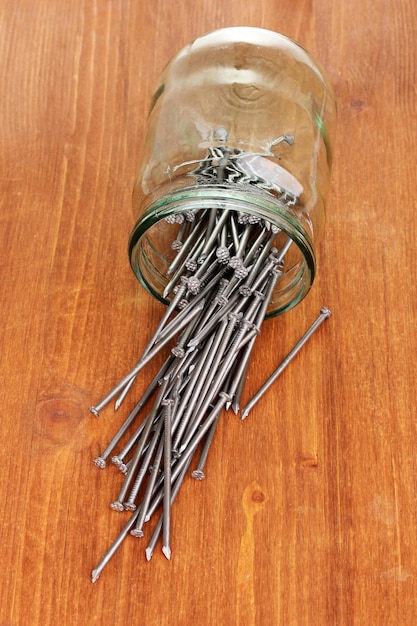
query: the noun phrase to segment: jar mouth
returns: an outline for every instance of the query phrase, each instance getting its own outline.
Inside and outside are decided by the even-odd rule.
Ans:
[[[175,216],[198,210],[227,210],[256,217],[279,230],[276,236],[278,250],[290,238],[295,245],[291,245],[286,256],[282,274],[276,285],[266,317],[273,317],[288,311],[299,303],[308,293],[313,283],[316,270],[316,258],[313,245],[309,235],[284,203],[270,195],[247,189],[237,191],[225,185],[190,187],[159,198],[149,205],[134,227],[129,240],[128,249],[132,270],[140,283],[148,292],[163,303],[168,304],[169,298],[164,297],[165,288],[171,278],[167,273],[176,253],[171,244],[174,239],[178,224],[173,224]]]

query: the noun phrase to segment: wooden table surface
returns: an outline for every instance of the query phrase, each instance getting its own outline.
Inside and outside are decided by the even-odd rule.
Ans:
[[[0,8],[0,67],[1,407],[1,551],[0,622],[1,626],[120,624],[168,626],[415,625],[417,618],[416,420],[417,336],[416,330],[417,278],[416,142],[417,16],[414,0],[279,0],[220,1],[78,0],[2,0]],[[338,100],[338,127],[326,233],[318,248],[319,270],[312,292],[297,308],[263,326],[244,395],[249,398],[326,304],[334,313],[244,422],[228,414],[222,419],[209,457],[206,481],[186,480],[172,511],[172,560],[167,561],[158,548],[150,563],[145,558],[146,539],[128,537],[94,585],[90,573],[130,515],[113,512],[108,505],[121,485],[117,469],[98,470],[92,462],[133,405],[133,398],[116,414],[106,409],[97,420],[87,409],[134,363],[164,308],[143,291],[130,270],[126,247],[133,221],[130,198],[154,82],[168,58],[191,39],[214,28],[240,24],[266,27],[291,36],[310,49],[326,68]]]

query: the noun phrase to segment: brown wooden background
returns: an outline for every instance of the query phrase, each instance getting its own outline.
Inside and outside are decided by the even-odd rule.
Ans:
[[[200,0],[40,0],[0,1],[0,87],[1,431],[0,514],[1,550],[0,621],[1,626],[123,624],[158,626],[245,626],[414,625],[417,619],[416,420],[417,303],[416,104],[417,13],[414,0]],[[285,33],[308,47],[326,68],[338,100],[339,120],[326,236],[319,248],[319,275],[310,296],[292,312],[265,325],[257,347],[258,367],[251,368],[245,398],[259,386],[326,304],[334,313],[245,423],[230,415],[223,420],[210,455],[205,483],[187,480],[173,509],[173,557],[169,563],[158,550],[150,564],[144,559],[145,542],[129,537],[96,584],[90,583],[90,572],[127,519],[107,508],[121,484],[117,470],[99,471],[91,464],[131,405],[129,400],[119,415],[105,410],[97,420],[87,410],[135,360],[163,309],[140,289],[129,267],[126,250],[133,219],[130,208],[131,191],[154,81],[168,58],[190,39],[217,27],[242,24],[262,26]]]

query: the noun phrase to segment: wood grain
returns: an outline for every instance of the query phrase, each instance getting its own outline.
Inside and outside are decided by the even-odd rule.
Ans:
[[[121,0],[22,1],[3,0],[0,7],[0,135],[1,383],[2,403],[0,499],[1,556],[0,625],[99,624],[290,626],[405,626],[417,623],[416,418],[415,385],[417,371],[416,150],[417,17],[413,0],[273,1],[219,2]],[[189,40],[213,28],[240,24],[262,26],[288,34],[310,49],[326,68],[338,99],[338,129],[326,235],[319,248],[319,274],[311,294],[293,311],[264,326],[245,393],[248,398],[294,344],[324,304],[334,313],[245,422],[227,416],[218,429],[203,484],[187,479],[173,510],[173,557],[169,563],[159,553],[147,564],[142,541],[128,538],[96,584],[90,584],[90,571],[127,520],[107,507],[119,486],[117,473],[97,470],[91,462],[123,416],[106,410],[98,420],[86,410],[131,365],[146,340],[149,321],[159,318],[162,308],[141,290],[130,271],[126,251],[131,225],[130,197],[154,81],[169,57]]]

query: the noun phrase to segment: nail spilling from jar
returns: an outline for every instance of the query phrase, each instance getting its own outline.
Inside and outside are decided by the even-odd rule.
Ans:
[[[171,555],[170,529],[171,506],[189,469],[194,480],[202,480],[209,451],[222,412],[230,408],[238,415],[251,355],[276,286],[283,274],[291,240],[270,223],[254,216],[224,209],[190,211],[170,216],[167,220],[175,230],[171,246],[176,255],[167,269],[168,278],[164,296],[170,303],[140,358],[135,365],[91,411],[95,416],[113,400],[118,410],[141,371],[158,354],[165,349],[167,354],[161,368],[107,447],[94,461],[96,467],[105,468],[109,459],[124,474],[119,493],[110,505],[116,511],[131,511],[132,515],[112,545],[92,573],[92,582],[96,581],[107,563],[127,536],[143,537],[146,523],[158,517],[145,552],[147,560],[151,559],[158,541],[162,536],[162,553],[169,559]],[[331,314],[327,309],[322,309],[320,317],[288,356],[276,378],[322,321]],[[242,420],[259,398],[259,394],[243,409]]]

